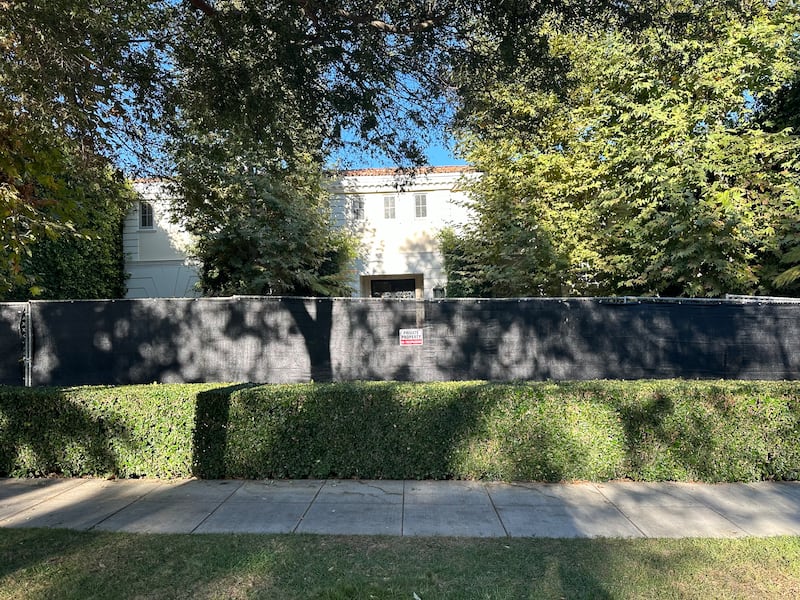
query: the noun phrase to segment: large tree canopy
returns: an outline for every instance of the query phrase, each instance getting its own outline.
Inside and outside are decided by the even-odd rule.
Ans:
[[[413,94],[425,94],[423,73],[437,67],[436,43],[426,43],[427,32],[437,20],[437,15],[396,7],[392,18],[382,12],[365,12],[366,7],[288,1],[252,3],[218,1],[212,5],[199,1],[191,2],[197,10],[182,13],[177,30],[182,43],[174,48],[175,75],[174,116],[170,130],[170,150],[176,166],[175,187],[185,224],[198,241],[194,252],[201,263],[201,284],[206,294],[266,293],[327,295],[344,292],[343,277],[336,274],[350,256],[348,240],[332,232],[322,173],[327,152],[342,142],[349,131],[357,139],[410,164],[421,162],[418,131],[432,124],[433,116],[423,114]]]
[[[206,289],[213,293],[314,290],[334,292],[339,280],[331,271],[348,246],[330,234],[320,176],[330,151],[353,144],[388,155],[399,166],[423,164],[420,141],[454,108],[470,156],[498,187],[495,197],[513,229],[493,237],[489,227],[473,246],[486,253],[484,262],[495,293],[539,293],[591,283],[611,291],[638,290],[700,294],[758,288],[767,273],[791,281],[795,222],[790,214],[793,139],[780,128],[794,100],[785,83],[796,80],[796,11],[793,3],[675,2],[669,4],[610,0],[476,0],[369,1],[365,0],[108,0],[0,1],[0,212],[4,218],[1,287],[20,277],[22,259],[33,240],[79,229],[80,197],[74,181],[48,179],[49,174],[81,161],[97,166],[97,186],[108,173],[102,167],[164,157],[189,229],[196,233]],[[726,250],[679,245],[681,210],[705,240],[730,231]],[[758,195],[784,219],[779,225],[754,198]],[[504,268],[504,262],[526,271],[526,278]],[[700,283],[695,273],[712,273]]]
[[[486,174],[475,187],[476,223],[463,237],[444,240],[454,282],[463,288],[493,295],[640,294],[715,296],[726,293],[786,293],[793,277],[787,269],[800,239],[800,164],[800,141],[786,120],[785,107],[770,119],[770,103],[789,95],[800,71],[800,23],[794,2],[745,3],[672,2],[653,14],[653,24],[637,32],[615,27],[589,27],[577,31],[554,16],[540,27],[554,64],[563,65],[541,81],[496,79],[464,115],[462,139],[467,158]]]
[[[0,2],[0,213],[3,219],[0,288],[23,283],[22,262],[35,241],[81,230],[81,194],[48,178],[78,161],[127,167],[146,165],[154,156],[168,159],[160,173],[150,164],[150,174],[175,175],[187,203],[189,224],[205,220],[199,212],[209,199],[242,202],[231,194],[241,171],[232,166],[245,162],[262,181],[241,189],[285,189],[313,164],[319,170],[329,149],[351,142],[382,152],[404,166],[421,163],[420,136],[441,115],[453,50],[468,48],[463,40],[480,30],[484,50],[493,41],[511,39],[505,26],[536,17],[528,3],[461,2],[456,0],[401,2],[302,0],[160,0],[20,0]],[[212,158],[220,160],[209,180],[203,164],[190,164],[197,157],[208,166]],[[300,208],[283,207],[277,214],[304,214]],[[284,192],[264,202],[290,202]],[[325,247],[315,250],[313,263],[329,252]],[[318,219],[313,207],[306,218]],[[230,193],[220,195],[220,185]]]
[[[630,23],[646,18],[627,4],[608,0],[550,0],[546,1],[442,0],[385,1],[345,0],[188,0],[193,10],[177,12],[174,50],[181,87],[177,102],[184,109],[209,111],[221,120],[203,125],[245,125],[262,139],[292,150],[298,141],[291,135],[299,130],[312,131],[328,147],[350,143],[382,152],[403,166],[424,160],[419,142],[431,125],[441,125],[440,118],[460,99],[472,98],[491,77],[536,77],[547,70],[547,47],[538,27],[545,15],[558,14],[564,23],[577,25],[588,21]],[[536,65],[536,69],[519,69],[522,61]]]
[[[568,2],[464,2],[457,0],[393,2],[281,0],[258,2],[191,0],[193,11],[182,12],[177,21],[173,60],[176,80],[170,150],[176,165],[176,188],[186,225],[198,240],[196,254],[203,264],[201,282],[206,293],[295,293],[301,290],[335,294],[342,286],[322,266],[346,254],[346,241],[331,235],[320,173],[330,152],[351,144],[390,157],[396,164],[412,168],[425,162],[421,147],[426,132],[440,125],[448,103],[480,89],[479,77],[491,66],[499,74],[505,57],[530,56],[542,48],[527,42],[544,12],[559,7],[568,22],[583,16]],[[602,2],[576,4],[602,15],[606,9]]]
[[[148,146],[142,133],[151,130],[162,103],[157,74],[162,67],[159,55],[159,39],[163,15],[160,4],[134,0],[79,1],[75,0],[20,0],[0,3],[0,220],[0,292],[6,292],[13,286],[28,285],[36,292],[35,271],[28,261],[36,244],[63,235],[87,237],[107,228],[99,222],[95,212],[97,194],[108,194],[103,201],[115,204],[108,217],[115,224],[130,196],[113,171],[135,154],[143,157]],[[39,281],[38,286],[52,287],[54,282]]]

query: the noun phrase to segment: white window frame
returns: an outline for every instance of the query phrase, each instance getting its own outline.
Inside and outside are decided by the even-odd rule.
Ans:
[[[427,218],[427,195],[423,193],[414,195],[415,207],[415,214],[416,218],[421,219]]]
[[[384,219],[396,219],[396,196],[384,196]]]
[[[147,201],[139,201],[139,229],[147,231],[155,229],[155,220],[154,209],[152,203]]]

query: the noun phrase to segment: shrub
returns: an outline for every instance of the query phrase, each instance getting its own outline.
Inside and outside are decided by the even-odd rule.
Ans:
[[[641,480],[750,481],[764,479],[798,479],[800,466],[800,385],[786,382],[593,381],[589,382],[495,384],[482,382],[424,383],[371,382],[285,385],[165,385],[30,389],[0,386],[0,475],[26,476],[54,473],[69,475],[117,475],[121,477],[288,478],[466,478],[551,481],[626,477]]]
[[[38,388],[0,387],[0,474],[18,476],[39,476],[55,473],[69,476],[114,474],[120,477],[185,477],[191,475],[193,449],[194,407],[197,395],[210,386],[190,385],[148,385],[142,386],[59,388]]]

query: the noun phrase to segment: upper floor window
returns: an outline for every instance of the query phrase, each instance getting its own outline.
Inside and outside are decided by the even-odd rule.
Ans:
[[[415,194],[415,212],[416,218],[427,218],[427,198],[425,194]]]
[[[357,221],[362,221],[365,219],[364,198],[353,198],[350,205],[351,215],[352,220]]]
[[[384,196],[384,219],[396,219],[395,202],[395,196]]]
[[[139,203],[139,225],[140,229],[154,229],[154,218],[153,207],[151,203],[143,201]]]

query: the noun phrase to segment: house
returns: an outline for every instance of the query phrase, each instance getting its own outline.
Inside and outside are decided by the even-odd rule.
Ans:
[[[469,212],[462,202],[467,199],[462,183],[478,175],[465,167],[432,167],[411,178],[403,178],[391,169],[369,169],[344,172],[329,184],[332,201],[331,212],[334,225],[351,231],[360,242],[361,251],[352,270],[352,297],[436,298],[446,295],[446,277],[437,237],[443,227],[457,227],[469,219]],[[127,298],[158,297],[192,297],[200,295],[195,285],[198,280],[196,267],[186,255],[191,244],[191,237],[171,220],[170,198],[165,184],[157,180],[143,180],[135,183],[142,199],[126,219],[122,237],[129,276]]]
[[[170,195],[166,183],[157,179],[135,181],[134,186],[141,199],[127,215],[123,227],[123,251],[125,258],[125,267],[128,277],[126,298],[175,297],[199,297],[200,293],[195,285],[198,281],[197,268],[186,255],[192,242],[191,236],[178,225],[172,222]]]

